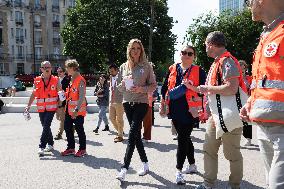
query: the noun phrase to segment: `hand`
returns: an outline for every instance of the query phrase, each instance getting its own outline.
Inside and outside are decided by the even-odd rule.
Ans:
[[[136,86],[134,86],[130,88],[130,91],[134,93],[142,93],[142,87]]]
[[[198,93],[199,93],[203,94],[208,93],[208,86],[204,85],[201,85],[197,87]]]
[[[75,110],[72,114],[71,118],[74,119],[76,119],[77,115],[78,117],[78,112],[76,111]]]
[[[200,122],[202,123],[206,123],[206,122],[210,116],[206,111],[200,110],[198,112]]]
[[[30,106],[28,106],[25,108],[25,112],[29,112],[30,108]]]
[[[249,114],[250,112],[251,107],[250,103],[246,103],[241,109],[239,114],[240,118],[244,121],[250,122]]]
[[[193,82],[190,80],[185,80],[181,83],[183,84],[188,88],[186,89],[194,90]]]

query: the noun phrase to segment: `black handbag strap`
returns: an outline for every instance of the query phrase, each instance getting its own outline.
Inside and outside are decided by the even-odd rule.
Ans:
[[[220,125],[222,129],[225,133],[229,131],[228,130],[224,122],[223,113],[222,115],[222,110],[221,99],[220,94],[216,94],[217,106],[219,118]],[[222,84],[221,79],[220,72],[219,74],[219,69],[218,67],[217,76],[218,86],[220,86]]]

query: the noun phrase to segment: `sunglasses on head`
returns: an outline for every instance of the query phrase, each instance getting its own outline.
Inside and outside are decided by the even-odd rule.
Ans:
[[[194,55],[194,53],[193,52],[181,51],[181,54],[184,55],[188,55],[190,57]]]

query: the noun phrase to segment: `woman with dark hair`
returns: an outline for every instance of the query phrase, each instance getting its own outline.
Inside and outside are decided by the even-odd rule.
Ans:
[[[197,168],[195,164],[194,151],[194,147],[190,137],[192,131],[195,123],[198,119],[198,112],[202,107],[202,95],[186,88],[185,83],[190,83],[195,86],[198,86],[205,83],[206,77],[205,72],[198,66],[193,64],[196,57],[196,53],[194,47],[188,45],[182,48],[180,56],[181,56],[181,62],[173,64],[169,67],[169,71],[161,90],[162,94],[162,106],[169,106],[169,115],[176,130],[178,135],[177,140],[178,140],[177,157],[177,164],[176,183],[180,185],[185,184],[185,181],[183,177],[183,173],[189,174],[197,172]],[[187,157],[189,163],[187,167],[182,170],[186,157]]]
[[[97,104],[99,108],[98,123],[96,129],[92,131],[95,132],[97,134],[102,121],[104,121],[105,127],[103,130],[104,131],[109,131],[108,119],[106,115],[107,110],[109,103],[109,88],[107,80],[107,75],[103,74],[101,74],[98,82],[97,83],[96,87],[94,92],[97,97]]]

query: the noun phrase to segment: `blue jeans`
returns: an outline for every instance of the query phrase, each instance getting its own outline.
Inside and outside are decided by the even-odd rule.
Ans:
[[[101,124],[102,121],[104,121],[104,124],[107,125],[108,125],[108,119],[106,115],[108,106],[103,106],[99,105],[99,113],[98,118],[99,116],[97,127],[99,128]]]
[[[39,116],[40,118],[41,124],[43,128],[40,140],[39,148],[45,148],[47,144],[54,146],[52,145],[54,144],[52,132],[50,127],[55,113],[54,111],[50,112],[46,111],[44,112],[39,112]]]

